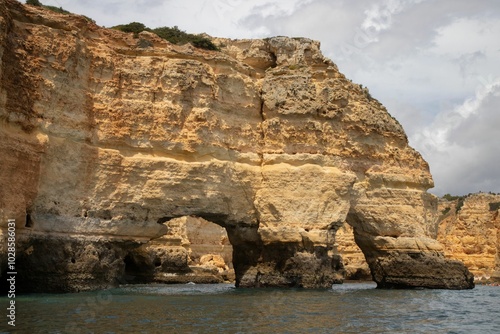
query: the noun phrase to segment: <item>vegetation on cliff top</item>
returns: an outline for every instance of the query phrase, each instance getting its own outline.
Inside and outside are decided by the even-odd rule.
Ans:
[[[200,35],[187,33],[181,30],[177,26],[171,27],[160,27],[152,29],[147,27],[143,24],[138,22],[134,22],[127,24],[114,26],[112,29],[119,30],[128,33],[134,33],[134,37],[138,37],[139,32],[148,31],[154,33],[160,37],[174,44],[183,45],[189,43],[198,48],[209,50],[219,50],[219,48],[209,39]],[[26,0],[26,4],[29,5],[40,7],[59,13],[66,14],[71,14],[71,12],[65,10],[61,7],[43,5],[39,0]],[[91,21],[96,22],[88,18]]]
[[[200,35],[190,34],[184,31],[180,30],[177,26],[171,27],[160,27],[152,29],[147,27],[143,24],[138,22],[133,22],[128,24],[120,25],[111,28],[114,29],[129,33],[133,33],[136,38],[140,32],[144,31],[148,31],[154,33],[160,37],[174,44],[181,45],[188,43],[191,43],[194,47],[210,50],[218,50],[218,47],[209,39]]]
[[[26,3],[26,4],[39,7],[42,7],[46,9],[50,10],[54,12],[65,14],[71,14],[70,12],[65,10],[61,7],[59,7],[44,5],[38,0],[27,0]]]
[[[457,214],[463,206],[464,204],[465,199],[471,195],[471,194],[460,196],[453,196],[447,193],[442,198],[448,201],[455,201],[456,199],[457,203],[455,209],[455,213]],[[442,213],[444,216],[444,214],[448,213],[450,208],[446,208],[449,210],[444,209]]]
[[[491,202],[493,203],[489,203],[489,211],[496,211],[500,209],[500,202]]]
[[[61,7],[52,6],[48,5],[44,5],[38,0],[26,0],[26,4],[38,7],[42,7],[43,8],[57,13],[64,14],[72,14],[72,13],[66,10]],[[84,15],[80,15],[89,21],[94,23],[96,22],[92,19]]]
[[[470,193],[466,195],[458,196],[451,195],[448,193],[444,195],[441,198],[450,202],[453,201],[457,201],[457,203],[455,209],[455,213],[458,213],[460,211],[464,204],[465,199],[475,194],[471,193]],[[493,203],[489,203],[489,211],[495,211],[500,209],[500,202],[491,202]],[[441,211],[442,215],[446,215],[450,210],[450,207],[447,207]],[[496,194],[492,192],[488,192],[488,194],[493,195],[500,195],[500,194]]]

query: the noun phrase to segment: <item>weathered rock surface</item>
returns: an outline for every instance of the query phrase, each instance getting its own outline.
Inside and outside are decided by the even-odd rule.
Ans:
[[[452,200],[440,197],[438,204],[438,210],[440,214],[439,225],[437,240],[443,244],[445,256],[448,258],[462,261],[474,275],[477,282],[481,283],[496,282],[500,281],[500,259],[499,255],[500,241],[498,232],[500,225],[498,214],[500,207],[500,195],[481,193],[462,196]],[[344,224],[338,231],[336,237],[337,247],[344,260],[346,271],[346,279],[367,279],[369,271],[362,252],[355,243],[352,234],[352,228]]]
[[[214,40],[224,46],[220,52],[199,50],[189,45],[175,46],[149,33],[127,34],[99,27],[80,16],[56,14],[8,0],[0,3],[0,157],[2,172],[0,178],[0,220],[4,225],[10,217],[17,220],[19,268],[26,289],[41,291],[75,290],[116,284],[126,278],[126,263],[138,263],[132,256],[149,241],[169,232],[165,224],[177,217],[194,216],[223,226],[233,247],[233,263],[238,287],[281,286],[327,287],[344,279],[344,266],[335,246],[336,231],[347,219],[379,287],[472,288],[474,279],[461,262],[445,259],[442,246],[435,239],[437,231],[437,199],[425,191],[434,185],[426,161],[410,147],[401,125],[364,89],[344,77],[333,63],[321,55],[318,42],[302,38],[277,37],[264,40]],[[41,278],[54,273],[59,275],[44,287]],[[159,263],[184,263],[181,255]],[[143,259],[156,257],[146,250]],[[29,284],[36,280],[36,289]]]
[[[476,280],[485,282],[492,281],[500,282],[500,220],[499,216],[500,202],[500,195],[478,193],[451,201],[443,199],[439,200],[439,211],[443,214],[439,227],[438,240],[445,246],[445,255],[450,258],[460,260],[465,264],[474,275]]]

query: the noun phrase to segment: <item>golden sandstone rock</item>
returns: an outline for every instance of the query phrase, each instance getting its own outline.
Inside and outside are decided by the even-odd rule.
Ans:
[[[500,224],[499,212],[500,206],[500,195],[479,193],[450,201],[443,199],[439,201],[439,209],[442,215],[439,227],[438,240],[445,246],[445,256],[463,261],[479,282],[500,281],[500,236],[499,232]]]
[[[446,259],[436,238],[437,199],[425,191],[434,184],[427,163],[410,147],[401,125],[365,89],[345,78],[333,62],[321,55],[318,42],[303,38],[276,37],[264,40],[213,39],[222,51],[206,51],[187,45],[175,46],[150,33],[129,34],[99,27],[81,16],[58,14],[9,0],[0,3],[0,119],[0,159],[2,165],[0,207],[0,222],[15,218],[17,225],[20,286],[31,291],[66,291],[97,288],[126,281],[132,265],[150,263],[144,270],[154,271],[151,253],[139,246],[168,232],[168,222],[177,217],[199,217],[226,228],[232,248],[237,287],[282,286],[327,287],[344,280],[343,262],[335,247],[336,230],[347,220],[379,287],[473,288],[473,277],[461,262]],[[171,256],[160,257],[160,265],[170,276],[176,265],[189,273],[188,249],[180,245]]]
[[[438,209],[440,216],[438,223],[437,239],[441,244],[436,244],[436,250],[444,250],[445,256],[448,258],[462,261],[474,275],[477,283],[495,283],[500,281],[500,260],[499,255],[500,235],[498,231],[500,227],[500,221],[498,217],[498,212],[500,208],[500,195],[488,193],[476,193],[449,199],[448,197],[439,198]],[[337,232],[336,237],[337,247],[344,260],[346,272],[346,279],[366,279],[371,276],[362,252],[355,243],[352,233],[352,228],[345,224]]]

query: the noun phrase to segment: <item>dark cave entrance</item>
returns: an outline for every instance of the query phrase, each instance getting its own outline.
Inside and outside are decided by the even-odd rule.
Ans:
[[[152,271],[148,263],[147,259],[144,258],[140,252],[131,251],[125,256],[124,261],[124,282],[121,283],[147,283],[152,282],[153,274],[152,276]]]
[[[33,219],[32,218],[30,212],[27,212],[25,218],[25,227],[28,228],[32,228],[34,225]]]

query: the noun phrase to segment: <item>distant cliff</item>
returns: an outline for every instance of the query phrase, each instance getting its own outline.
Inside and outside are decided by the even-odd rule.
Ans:
[[[16,219],[17,226],[19,286],[28,291],[72,291],[112,286],[149,272],[140,279],[158,280],[175,276],[181,282],[205,270],[217,280],[230,273],[221,254],[212,254],[214,243],[202,261],[175,231],[180,217],[188,226],[202,219],[225,228],[232,249],[236,285],[250,287],[277,286],[326,287],[342,282],[346,270],[335,242],[336,231],[347,221],[379,287],[473,288],[473,277],[461,262],[445,259],[442,245],[437,240],[437,199],[426,190],[434,184],[427,164],[410,145],[401,126],[366,89],[346,79],[333,62],[321,55],[318,42],[303,38],[276,37],[262,40],[212,39],[221,51],[201,50],[190,45],[176,46],[147,31],[136,35],[99,27],[82,16],[59,14],[9,0],[0,3],[0,162],[0,219],[4,239],[7,219]]]
[[[500,195],[478,193],[449,200],[444,198],[439,201],[439,210],[442,214],[439,225],[438,240],[445,246],[445,253],[447,257],[463,261],[478,281],[500,281],[500,220],[499,216],[500,202]]]
[[[500,194],[477,193],[463,196],[446,196],[439,199],[438,206],[440,217],[438,221],[439,227],[437,233],[437,240],[443,244],[446,257],[462,261],[474,275],[476,281],[481,283],[500,282],[500,221],[499,217],[500,201]],[[344,260],[347,279],[367,279],[370,275],[369,269],[359,248],[355,243],[352,234],[352,228],[348,225],[344,225],[337,233],[336,238],[338,249]]]

